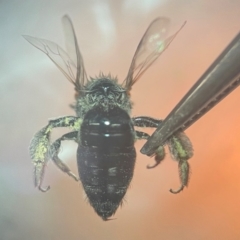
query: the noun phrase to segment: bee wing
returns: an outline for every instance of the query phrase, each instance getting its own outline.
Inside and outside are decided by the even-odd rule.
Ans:
[[[176,36],[186,23],[186,22],[182,25],[180,29],[173,35],[167,38],[168,31],[170,24],[170,19],[161,17],[154,20],[149,26],[143,36],[137,48],[135,53],[127,76],[122,85],[130,92],[132,86],[141,76],[157,59],[167,48]]]
[[[86,78],[86,74],[84,68],[83,62],[78,46],[77,41],[71,20],[66,15],[63,18],[65,32],[67,32],[66,37],[69,46],[73,45],[72,49],[75,50],[75,55],[71,54],[75,57],[71,58],[69,57],[68,53],[55,43],[47,40],[33,37],[25,35],[23,37],[31,44],[46,54],[55,64],[59,69],[66,77],[69,81],[75,85],[76,89],[80,91],[83,87]]]
[[[85,71],[83,59],[79,49],[75,32],[71,19],[70,20],[69,16],[65,15],[62,19],[62,21],[64,32],[66,45],[69,55],[70,53],[71,58],[77,67],[76,78],[75,82],[78,88],[83,89],[83,87],[85,84],[87,80],[87,76]]]

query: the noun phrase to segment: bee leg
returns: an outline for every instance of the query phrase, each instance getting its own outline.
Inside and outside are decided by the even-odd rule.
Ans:
[[[132,119],[134,126],[140,127],[144,127],[157,128],[162,122],[162,120],[156,119],[150,117],[144,116],[138,116],[140,117],[136,117],[132,118]]]
[[[140,131],[135,131],[136,137],[137,140],[146,139],[147,140],[150,136],[150,135],[144,132]]]
[[[48,186],[45,188],[42,187],[43,175],[44,177],[45,169],[47,164],[49,151],[49,140],[51,129],[51,127],[47,126],[35,134],[35,135],[30,144],[30,155],[34,165],[34,184],[40,191],[45,192],[47,191],[51,188]]]
[[[165,157],[166,156],[165,149],[163,146],[159,146],[155,152],[154,161],[155,159],[155,164],[151,165],[147,165],[147,169],[151,169],[154,168],[160,164]]]
[[[133,118],[132,119],[134,126],[141,127],[146,127],[157,128],[162,122],[162,120],[156,119],[150,117],[144,116],[141,116]],[[155,162],[155,164],[151,165],[147,165],[148,170],[149,169],[154,168],[160,164],[161,162],[165,157],[165,150],[163,146],[159,146],[155,152],[154,156]],[[139,134],[144,132],[141,132],[135,131],[138,132],[137,137],[139,139],[148,139],[149,137],[148,133],[146,138],[146,136],[142,137],[138,137]],[[146,134],[145,132],[144,134]]]
[[[182,132],[178,132],[178,133],[171,137],[169,141],[168,142],[169,150],[171,154],[173,159],[177,160],[179,163],[178,167],[179,169],[179,173],[181,184],[180,188],[176,190],[169,189],[171,193],[178,193],[182,191],[187,185],[189,180],[189,169],[190,169],[189,165],[187,161],[189,159],[193,156],[193,148],[191,143],[188,137]],[[150,127],[157,128],[162,122],[162,120],[155,119],[150,117],[142,116],[133,118],[132,119],[134,126],[141,127]],[[147,166],[148,169],[156,167],[164,158],[165,156],[165,150],[163,146],[159,146],[155,152],[154,154],[156,163],[155,164],[151,166]]]
[[[77,142],[77,139],[78,133],[79,132],[75,131],[73,132],[72,132],[65,134],[54,142],[51,146],[51,158],[56,165],[59,169],[66,173],[75,180],[77,181],[79,180],[76,176],[65,163],[63,163],[61,159],[58,156],[59,150],[60,152],[61,141],[68,140],[72,140],[76,142]]]
[[[42,182],[46,166],[46,163],[39,162],[35,162],[34,165],[34,184],[36,188],[37,186],[39,190],[43,192],[47,192],[50,188],[50,186],[44,187],[42,187]]]
[[[185,188],[183,187],[187,187],[189,179],[190,167],[188,161],[193,155],[193,148],[191,143],[189,139],[185,134],[184,132],[178,132],[171,137],[168,142],[169,150],[172,156],[172,158],[178,161],[179,176],[180,178],[181,186],[176,190],[170,189],[170,192],[175,194],[180,192]]]
[[[44,192],[49,191],[50,187],[43,188],[42,185],[45,169],[48,161],[51,155],[50,139],[50,135],[53,129],[53,128],[62,127],[68,127],[72,129],[74,131],[79,130],[81,125],[82,120],[80,118],[71,116],[67,116],[65,117],[59,118],[54,120],[50,120],[47,126],[38,131],[33,138],[30,144],[29,151],[30,151],[30,155],[34,165],[34,183],[35,187],[38,187],[38,189]]]
[[[154,168],[158,165],[159,165],[161,161],[165,158],[165,150],[163,146],[159,146],[155,153],[155,164],[151,165],[147,165],[148,170],[149,169]],[[144,132],[139,131],[135,131],[136,133],[136,138],[139,139],[145,139],[147,140],[150,136],[150,135]]]

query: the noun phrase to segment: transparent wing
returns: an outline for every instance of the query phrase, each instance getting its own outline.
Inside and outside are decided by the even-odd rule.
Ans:
[[[132,86],[141,76],[166,49],[186,23],[186,22],[182,25],[180,29],[172,36],[168,37],[168,31],[170,24],[170,20],[167,18],[157,18],[150,24],[143,36],[139,44],[135,53],[127,76],[123,83],[123,87],[130,91]]]
[[[85,71],[83,59],[79,49],[75,32],[73,25],[70,18],[66,15],[62,18],[62,22],[64,31],[65,39],[67,50],[73,62],[76,64],[77,68],[76,77],[76,82],[75,80],[76,85],[80,87],[81,90],[85,84],[87,80],[86,72]]]
[[[67,45],[69,50],[71,47],[71,58],[66,51],[65,51],[59,46],[53,42],[44,39],[36,38],[30,36],[24,35],[23,37],[31,44],[46,54],[55,64],[59,69],[66,77],[70,82],[74,84],[77,90],[81,91],[83,87],[86,80],[87,80],[83,62],[78,46],[77,41],[72,23],[68,16],[63,16],[63,22]]]

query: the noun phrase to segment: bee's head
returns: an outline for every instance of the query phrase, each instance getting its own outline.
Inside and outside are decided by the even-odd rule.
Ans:
[[[124,92],[124,90],[120,89],[117,87],[115,86],[117,85],[112,83],[114,82],[104,81],[102,82],[101,82],[92,88],[92,91],[100,92],[99,93],[104,95],[107,96],[112,92],[116,93],[119,92]]]
[[[85,87],[86,88],[82,91],[86,94],[92,94],[92,93],[100,95],[107,96],[110,94],[117,93],[124,93],[127,91],[118,84],[116,79],[114,79],[107,77],[101,76],[101,78],[91,79]]]
[[[112,78],[111,76],[105,76],[101,74],[100,76],[96,78],[92,78],[89,80],[80,94],[81,95],[80,99],[86,99],[83,101],[87,101],[89,105],[94,106],[98,105],[103,107],[106,110],[115,106],[118,106],[124,109],[131,109],[131,105],[129,97],[125,88],[124,88],[119,84],[118,83],[116,78]]]

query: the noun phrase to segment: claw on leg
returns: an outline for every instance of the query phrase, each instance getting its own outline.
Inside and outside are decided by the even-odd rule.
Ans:
[[[176,194],[180,192],[184,189],[184,187],[186,186],[182,185],[178,188],[180,189],[175,190],[171,189],[169,191],[174,194]]]
[[[180,192],[187,186],[189,179],[189,170],[190,168],[188,162],[185,160],[181,161],[179,161],[179,174],[181,185],[179,188],[180,189],[174,190],[170,189],[170,192],[174,194],[176,194]]]
[[[47,192],[50,188],[50,186],[48,186],[44,188],[40,186],[37,188],[42,192]]]
[[[155,167],[159,165],[160,162],[157,162],[156,160],[155,164],[152,165],[148,164],[146,168],[149,169],[155,168]]]
[[[159,165],[162,159],[157,158],[157,156],[155,156],[155,163],[152,165],[148,164],[147,167],[147,169],[151,169],[154,168]]]
[[[161,162],[165,157],[165,150],[163,146],[159,146],[155,153],[156,154],[154,158],[155,160],[155,164],[151,165],[147,165],[147,169],[151,169],[154,168],[160,164]]]
[[[42,162],[37,162],[36,164],[35,162],[34,173],[34,183],[35,187],[37,187],[40,191],[45,192],[47,192],[50,188],[50,186],[48,186],[44,188],[42,187],[42,183],[45,170],[46,164],[45,164]]]

